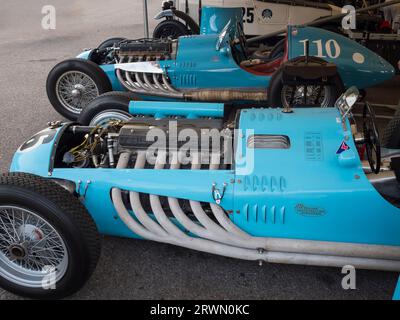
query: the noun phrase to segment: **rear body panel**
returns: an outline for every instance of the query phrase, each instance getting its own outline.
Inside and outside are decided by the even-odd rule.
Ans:
[[[354,41],[333,32],[313,27],[288,27],[289,47],[288,56],[290,60],[296,57],[305,55],[305,41],[309,40],[309,54],[323,59],[336,64],[345,87],[355,86],[362,88],[372,86],[390,79],[395,75],[395,71],[392,65],[370,50]]]
[[[244,133],[242,146],[236,154],[236,179],[234,195],[234,222],[244,230],[254,235],[261,236],[375,244],[400,245],[400,210],[389,203],[375,190],[364,173],[350,131],[344,131],[338,111],[334,108],[324,108],[308,109],[296,108],[293,113],[283,113],[278,110],[268,109],[243,111],[240,121],[240,129],[252,128],[252,131]],[[253,149],[246,147],[246,142],[251,134],[284,135],[290,139],[290,149]],[[349,147],[347,151],[337,154],[343,142]],[[247,168],[255,168],[251,173]],[[242,170],[245,174],[237,173]]]

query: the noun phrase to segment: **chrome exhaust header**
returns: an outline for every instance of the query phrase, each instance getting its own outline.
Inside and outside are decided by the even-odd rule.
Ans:
[[[129,200],[132,213],[129,212],[122,198],[122,189],[113,188],[111,194],[114,205],[119,217],[132,232],[146,239],[175,245],[200,251],[239,259],[280,263],[341,267],[345,265],[352,265],[357,268],[393,271],[400,271],[400,248],[391,246],[357,244],[271,238],[254,237],[238,227],[230,220],[225,211],[218,204],[209,204],[214,219],[210,218],[199,201],[190,200],[190,209],[196,219],[191,218],[182,208],[177,198],[169,197],[167,203],[177,223],[176,225],[167,215],[163,207],[159,195],[149,194],[151,210],[154,218],[144,209],[138,192],[129,191]],[[158,170],[165,168],[167,151],[160,151],[157,156],[154,168]],[[136,153],[135,169],[143,169],[146,163],[146,153],[141,150]],[[126,169],[132,155],[128,152],[121,155],[117,165],[117,169]],[[220,154],[212,154],[209,170],[217,170],[220,165]],[[175,152],[169,170],[179,170],[181,155]],[[200,159],[199,155],[193,155],[191,169],[196,170],[200,169]]]

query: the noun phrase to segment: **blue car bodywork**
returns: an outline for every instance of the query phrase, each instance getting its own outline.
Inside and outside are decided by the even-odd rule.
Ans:
[[[172,59],[153,61],[147,63],[157,67],[166,78],[173,91],[184,93],[200,90],[219,90],[229,89],[266,91],[273,76],[278,69],[285,61],[304,56],[306,51],[306,42],[309,42],[309,54],[335,64],[345,88],[355,85],[359,88],[364,88],[375,85],[391,78],[395,73],[393,66],[375,53],[355,42],[343,36],[326,30],[313,27],[305,27],[289,26],[286,35],[287,43],[284,55],[274,59],[275,61],[262,62],[256,69],[240,66],[245,58],[237,58],[242,50],[238,45],[231,42],[238,38],[241,22],[241,9],[230,9],[223,15],[224,9],[205,7],[203,12],[213,12],[201,21],[205,21],[201,35],[185,36],[178,38],[176,46],[176,53]],[[114,91],[130,90],[138,94],[141,99],[148,99],[161,98],[156,89],[139,87],[134,85],[128,86],[115,74],[118,69],[143,76],[144,72],[149,78],[152,73],[143,71],[143,61],[138,64],[131,62],[126,64],[129,68],[122,63],[115,64],[99,65],[107,74]],[[80,54],[77,58],[88,59],[91,55],[91,51],[87,51]],[[227,21],[228,36],[222,37],[225,28],[221,29]],[[219,17],[219,23],[215,23],[215,17]],[[162,95],[163,99],[169,98],[166,94]],[[170,98],[177,99],[176,94]]]
[[[286,60],[305,55],[309,48],[312,55],[335,63],[346,86],[357,84],[363,86],[383,81],[393,74],[392,67],[368,50],[334,34],[312,28],[288,27],[286,53],[270,61],[255,64],[257,69],[246,68],[239,60],[246,57],[240,31],[241,18],[233,8],[223,23],[210,17],[202,35],[182,38],[170,46],[175,50],[168,59],[136,61],[126,55],[115,64],[101,65],[115,89],[128,89],[138,94],[139,98],[170,101],[139,101],[129,98],[124,120],[111,117],[102,124],[88,126],[71,123],[54,122],[22,144],[13,157],[9,173],[1,177],[1,232],[0,281],[11,291],[34,297],[64,296],[77,291],[91,275],[100,255],[99,234],[149,240],[233,258],[262,262],[339,267],[351,265],[357,268],[400,272],[400,198],[397,179],[389,160],[397,151],[390,149],[381,170],[379,139],[373,113],[368,103],[364,105],[363,132],[359,132],[351,110],[360,93],[353,87],[335,103],[335,107],[317,108],[270,108],[250,101],[250,106],[238,108],[215,102],[172,101],[191,97],[193,101],[212,96],[233,96],[238,102],[266,91],[275,72]],[[359,158],[359,146],[365,147],[370,168]],[[53,291],[48,291],[42,280],[52,275]],[[90,59],[92,52],[85,52],[79,57]],[[110,114],[122,110],[106,109]],[[76,94],[86,93],[73,87]],[[147,49],[140,42],[137,47]]]
[[[400,278],[399,278],[396,289],[395,290],[394,297],[393,295],[393,300],[397,300],[400,301]]]
[[[110,196],[111,188],[117,188],[144,193],[210,203],[214,202],[211,192],[212,184],[220,185],[227,184],[225,195],[220,204],[226,212],[233,212],[228,216],[239,227],[253,236],[369,244],[392,246],[400,246],[400,210],[385,200],[377,191],[365,175],[350,131],[343,128],[338,110],[334,108],[317,109],[296,109],[293,113],[285,114],[278,110],[264,109],[246,109],[241,111],[238,129],[245,134],[237,142],[236,165],[233,170],[190,170],[104,169],[53,168],[52,158],[57,149],[56,145],[69,123],[57,129],[46,129],[31,139],[30,146],[19,149],[14,156],[10,171],[30,173],[53,179],[65,179],[73,182],[85,206],[93,217],[102,233],[118,236],[135,237],[117,217]],[[286,135],[290,142],[290,149],[251,149],[246,142],[253,135]],[[336,153],[344,140],[350,148],[341,154]]]
[[[290,27],[288,31],[290,45],[288,55],[289,59],[304,55],[305,49],[304,40],[310,40],[310,55],[315,56],[336,64],[340,75],[346,87],[355,86],[359,88],[364,88],[372,86],[385,81],[393,77],[395,73],[394,68],[385,60],[377,54],[353,41],[338,34],[314,27],[306,27],[302,28]]]
[[[163,60],[158,62],[163,74],[167,77],[175,90],[182,91],[208,89],[222,89],[231,88],[247,90],[266,90],[276,69],[269,70],[265,74],[252,72],[248,69],[239,66],[238,62],[234,59],[229,39],[225,41],[219,50],[215,49],[219,34],[208,34],[206,35],[179,37],[178,42],[178,48],[175,60]],[[292,27],[288,27],[287,38],[287,59],[291,59],[305,55],[305,41],[308,40],[310,44],[310,54],[337,65],[339,73],[345,87],[356,86],[361,89],[378,84],[393,77],[395,72],[393,66],[375,53],[351,40],[332,32],[312,27]],[[99,66],[105,71],[111,82],[114,91],[119,91],[124,89],[117,77],[113,64]],[[132,90],[143,98],[153,95],[151,91],[146,94]],[[84,59],[88,57],[91,52],[85,52],[77,57]]]
[[[210,88],[267,88],[273,74],[265,75],[253,74],[240,67],[230,53],[229,43],[226,42],[224,48],[218,51],[214,49],[217,38],[214,34],[207,36],[183,37],[179,39],[179,47],[176,60],[161,61],[160,66],[171,79],[171,82],[175,88],[189,89]],[[305,55],[305,40],[310,41],[310,55],[315,56],[336,64],[345,87],[355,86],[362,88],[375,85],[389,79],[394,76],[394,69],[390,64],[373,52],[349,39],[335,33],[313,27],[288,27],[288,60]],[[318,45],[322,45],[322,51],[318,52]],[[191,77],[192,81],[185,81]]]
[[[32,137],[16,151],[9,172],[19,172],[43,177],[64,187],[80,201],[94,221],[99,232],[107,235],[156,241],[234,258],[257,261],[340,267],[351,264],[354,268],[400,271],[400,209],[392,194],[388,195],[374,180],[374,175],[364,167],[357,148],[361,142],[356,140],[354,120],[344,108],[296,108],[289,112],[285,109],[259,108],[244,108],[236,111],[235,120],[225,120],[224,104],[210,103],[131,101],[129,107],[130,114],[138,116],[125,122],[109,122],[110,127],[87,127],[69,123],[55,123]],[[212,161],[201,165],[195,164],[196,152],[204,153],[196,148],[188,165],[159,162],[164,152],[186,154],[189,149],[174,149],[172,139],[179,138],[182,132],[196,127],[217,129],[226,138],[222,148],[204,154]],[[152,129],[167,133],[168,145],[158,150],[155,164],[143,156],[149,149],[144,141],[156,141],[148,137]],[[70,162],[71,150],[77,151],[91,136],[97,134],[105,139],[97,148],[90,147],[93,153],[82,153],[90,162]],[[223,166],[220,158],[234,160]],[[200,129],[196,139],[203,139],[204,132]],[[225,145],[232,145],[232,152],[226,153]],[[218,155],[217,167],[212,162],[214,155]],[[183,129],[178,133],[171,123]],[[98,158],[108,160],[99,165]]]

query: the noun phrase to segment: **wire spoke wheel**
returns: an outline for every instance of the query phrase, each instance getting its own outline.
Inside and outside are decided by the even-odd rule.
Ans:
[[[283,107],[304,106],[327,107],[329,106],[330,96],[330,92],[326,86],[309,85],[307,86],[303,85],[291,86],[285,85],[282,89],[281,95]]]
[[[63,107],[69,111],[74,113],[79,114],[85,106],[86,106],[94,99],[99,95],[99,90],[94,80],[86,74],[82,72],[78,71],[68,71],[61,75],[58,79],[56,85],[56,93],[59,100]]]
[[[68,253],[64,241],[60,235],[51,224],[38,215],[31,211],[21,207],[13,206],[0,206],[0,276],[15,284],[32,288],[42,288],[47,276],[50,281],[58,282],[65,274],[68,267]]]

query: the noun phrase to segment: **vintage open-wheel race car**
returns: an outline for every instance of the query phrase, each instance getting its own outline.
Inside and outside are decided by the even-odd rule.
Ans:
[[[365,0],[344,1],[340,0],[331,1],[321,0],[317,1],[299,0],[201,0],[181,0],[173,1],[162,1],[162,11],[155,16],[156,20],[160,21],[153,31],[153,38],[177,38],[184,35],[201,34],[200,25],[202,20],[209,21],[212,14],[218,14],[219,8],[212,12],[207,9],[203,10],[204,6],[217,6],[222,8],[237,7],[242,7],[244,28],[247,38],[268,34],[270,35],[261,42],[271,48],[281,39],[285,29],[289,25],[305,25],[314,26],[341,34],[354,40],[381,56],[396,68],[397,62],[400,58],[400,37],[397,32],[384,17],[383,11],[390,7],[398,5],[395,0],[391,0],[392,5],[387,7],[389,1]],[[342,8],[354,10],[356,16],[355,23],[350,29],[343,28]]]
[[[362,125],[357,128],[351,110],[360,92],[353,87],[343,94],[332,108],[241,108],[225,117],[223,103],[207,103],[133,101],[132,112],[137,116],[126,121],[112,121],[96,126],[84,126],[74,123],[55,122],[23,143],[14,156],[9,172],[0,176],[0,285],[9,291],[34,298],[59,298],[73,293],[83,286],[95,268],[100,254],[99,234],[151,240],[228,257],[255,261],[340,267],[347,265],[366,269],[400,271],[400,191],[399,187],[400,113],[389,123],[381,145],[374,114],[368,103],[364,104]],[[361,161],[359,154],[364,148],[368,161]]]
[[[298,104],[332,106],[335,101],[345,88],[355,85],[360,89],[377,84],[391,78],[394,74],[394,68],[382,58],[366,48],[349,39],[335,33],[313,27],[288,27],[286,38],[276,44],[269,53],[262,49],[250,52],[243,31],[242,12],[240,8],[219,9],[215,18],[202,22],[203,34],[181,37],[176,40],[164,39],[147,39],[131,40],[111,39],[96,49],[84,51],[77,58],[64,61],[55,66],[49,74],[47,81],[47,93],[51,103],[58,112],[69,119],[76,120],[83,109],[96,97],[108,91],[123,91],[132,93],[135,100],[191,101],[206,102],[219,102],[235,104],[258,103],[275,107],[288,105],[288,99]],[[282,85],[288,77],[292,80],[290,85]],[[305,56],[308,51],[312,58],[308,62]],[[203,7],[203,11],[216,9]]]

